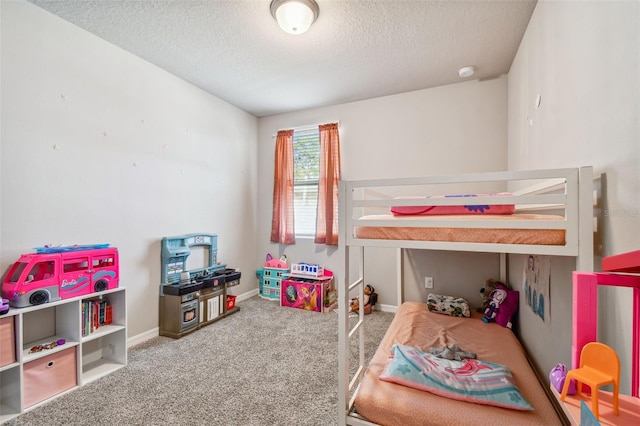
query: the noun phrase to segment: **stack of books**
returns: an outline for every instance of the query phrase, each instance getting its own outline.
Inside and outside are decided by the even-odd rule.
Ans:
[[[107,300],[95,299],[97,300],[87,300],[82,302],[82,337],[87,336],[97,330],[101,326],[107,325],[112,323],[112,307]]]

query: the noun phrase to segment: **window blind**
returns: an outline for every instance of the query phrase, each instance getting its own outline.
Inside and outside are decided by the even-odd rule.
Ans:
[[[319,146],[319,130],[316,128],[307,130],[294,131],[293,142],[294,164],[294,223],[296,236],[314,236],[316,228],[316,217],[318,190],[319,172],[319,157],[320,153]]]

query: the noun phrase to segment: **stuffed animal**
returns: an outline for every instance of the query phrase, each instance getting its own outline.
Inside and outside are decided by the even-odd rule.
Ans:
[[[364,289],[365,314],[371,313],[372,308],[377,302],[377,298],[378,296],[376,292],[375,294],[375,289],[370,285],[366,285]]]
[[[482,298],[482,302],[481,306],[477,308],[477,312],[481,313],[485,313],[486,310],[491,300],[491,293],[496,289],[498,285],[501,285],[508,288],[505,284],[497,280],[492,279],[488,279],[484,282],[484,286],[480,290]]]
[[[490,300],[488,305],[485,311],[483,316],[482,321],[486,323],[494,321],[500,310],[500,306],[506,299],[508,294],[505,286],[499,283],[496,287],[496,289],[491,292],[489,296]]]
[[[350,299],[350,308],[351,312],[356,312],[357,314],[359,307],[359,301],[358,297],[357,297]]]
[[[512,320],[518,309],[519,303],[519,292],[511,289],[499,282],[496,285],[496,289],[491,292],[489,304],[485,310],[482,320],[484,323],[495,322],[504,327],[512,328]]]
[[[378,295],[375,293],[375,289],[370,285],[366,285],[363,291],[364,293],[364,308],[365,314],[370,314],[372,310],[373,305],[377,304],[377,299]],[[350,306],[351,312],[358,312],[359,308],[359,301],[358,297],[350,299]]]

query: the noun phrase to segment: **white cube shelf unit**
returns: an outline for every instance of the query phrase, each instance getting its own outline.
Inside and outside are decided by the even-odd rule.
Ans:
[[[41,405],[54,398],[113,372],[127,365],[126,298],[125,288],[117,288],[97,293],[24,308],[11,308],[8,313],[0,318],[13,323],[12,336],[15,348],[15,360],[5,365],[0,366],[0,424],[29,410]],[[64,351],[68,351],[71,347],[75,353],[75,369],[63,372],[66,377],[75,375],[74,385],[69,387],[67,378],[58,390],[54,384],[49,392],[35,396],[30,393],[34,387],[25,372],[37,363],[28,364],[48,356],[53,360]],[[104,300],[111,306],[111,323],[97,327],[93,332],[83,336],[83,301]],[[32,353],[31,348],[41,345],[47,345],[64,339],[64,344]],[[59,380],[52,376],[51,381],[45,375],[44,380],[48,382]],[[34,401],[34,396],[37,402],[28,404],[24,401]],[[53,361],[48,364],[49,368],[55,365]]]

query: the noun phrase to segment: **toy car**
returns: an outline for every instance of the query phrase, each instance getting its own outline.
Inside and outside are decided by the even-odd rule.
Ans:
[[[9,300],[4,298],[1,298],[0,296],[0,315],[5,314],[9,311]]]
[[[117,248],[103,247],[105,245],[95,245],[99,248],[86,248],[94,246],[61,246],[36,248],[36,253],[23,254],[9,269],[2,282],[1,295],[8,299],[11,307],[21,308],[89,294],[117,288],[119,281],[119,265]]]

